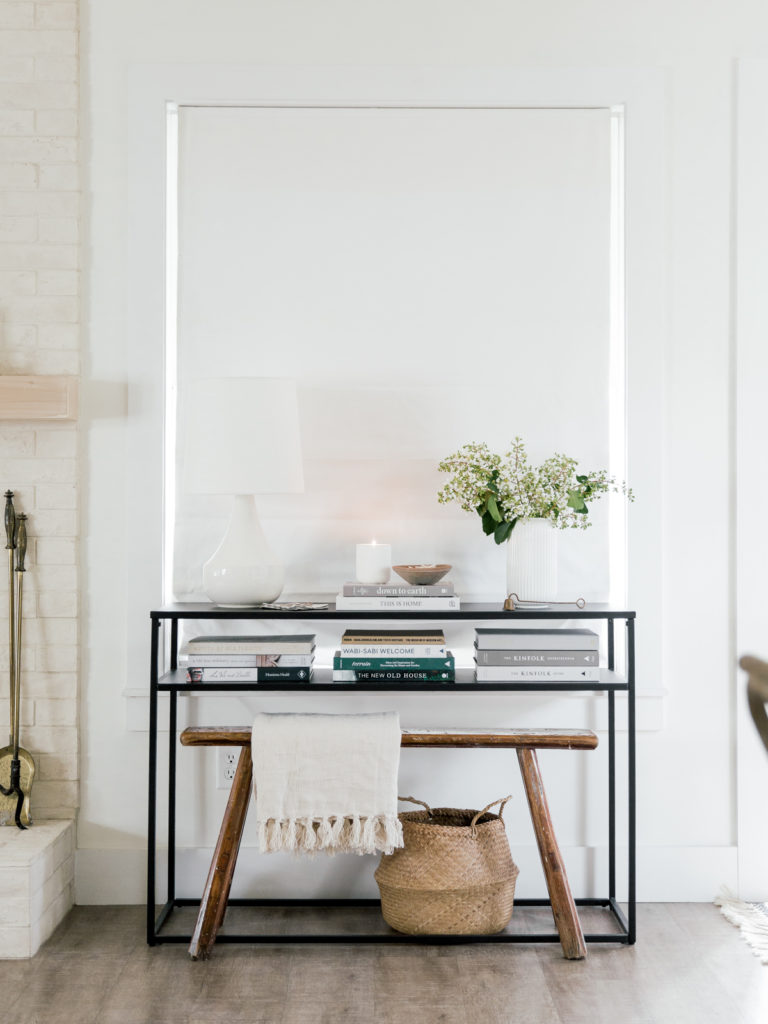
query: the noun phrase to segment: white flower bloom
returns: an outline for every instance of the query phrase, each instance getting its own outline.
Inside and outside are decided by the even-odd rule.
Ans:
[[[466,511],[480,514],[485,534],[492,534],[498,544],[506,540],[518,519],[548,518],[559,528],[589,528],[588,504],[609,492],[623,493],[631,502],[635,497],[625,483],[619,484],[603,470],[577,474],[577,460],[557,452],[538,467],[530,466],[523,440],[517,436],[509,449],[503,456],[491,452],[485,442],[470,442],[439,464],[439,470],[452,475],[438,494],[439,503],[455,501]]]

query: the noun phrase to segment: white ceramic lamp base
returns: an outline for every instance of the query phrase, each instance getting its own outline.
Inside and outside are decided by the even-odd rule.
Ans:
[[[260,525],[253,495],[235,495],[232,515],[227,532],[221,544],[203,568],[203,589],[212,602],[223,607],[245,607],[276,600],[283,588],[285,575],[284,568],[269,546]]]

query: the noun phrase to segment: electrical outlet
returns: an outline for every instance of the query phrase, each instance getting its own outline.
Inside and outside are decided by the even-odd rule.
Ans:
[[[222,789],[229,789],[233,781],[240,751],[239,748],[232,748],[222,747],[218,749],[217,770],[217,788]]]

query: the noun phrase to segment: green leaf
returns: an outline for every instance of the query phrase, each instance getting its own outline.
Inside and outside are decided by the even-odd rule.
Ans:
[[[502,544],[508,539],[512,531],[515,522],[504,522],[497,526],[494,532],[494,539],[497,544]]]
[[[569,493],[567,505],[577,512],[587,512],[587,507],[583,497],[578,491],[571,491]]]
[[[494,533],[497,524],[489,512],[485,512],[481,519],[483,531],[487,535]]]
[[[502,517],[497,504],[495,497],[491,495],[487,499],[487,506],[488,510],[497,523],[502,523]]]

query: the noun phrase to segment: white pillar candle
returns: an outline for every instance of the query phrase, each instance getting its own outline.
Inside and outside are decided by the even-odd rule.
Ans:
[[[387,544],[378,544],[374,541],[369,544],[356,544],[356,578],[359,583],[384,584],[390,580],[391,554],[391,546]]]

